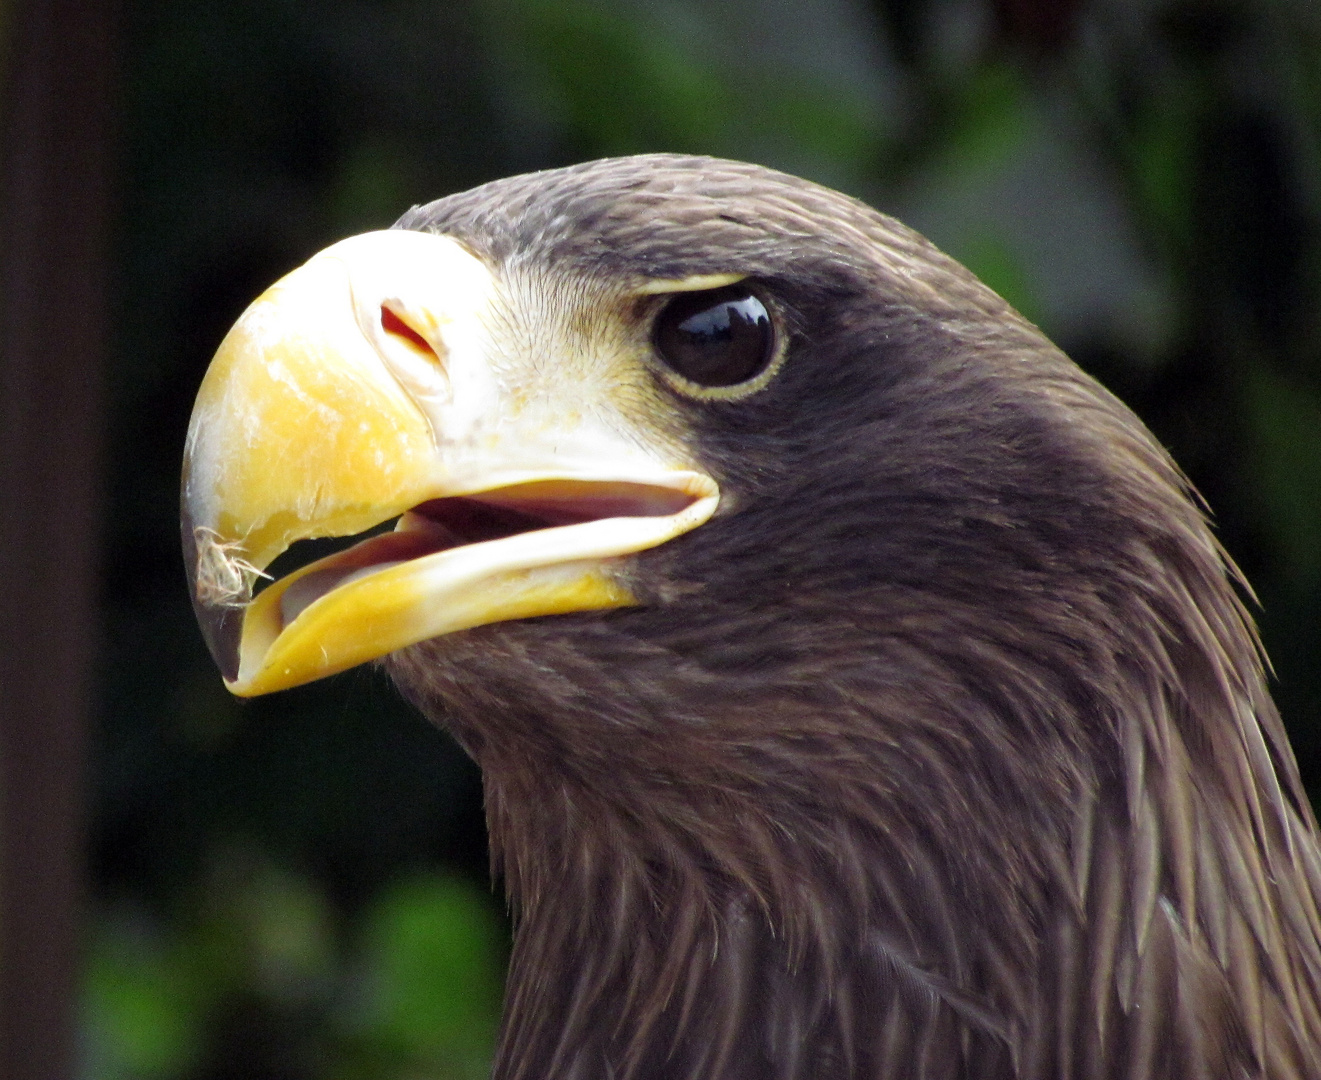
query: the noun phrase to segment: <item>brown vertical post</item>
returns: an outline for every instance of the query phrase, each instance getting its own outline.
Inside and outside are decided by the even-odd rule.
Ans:
[[[4,1080],[66,1080],[73,1076],[82,882],[85,753],[97,635],[97,586],[102,430],[102,375],[106,333],[106,254],[114,15],[106,0],[5,0],[0,45],[0,1077]]]

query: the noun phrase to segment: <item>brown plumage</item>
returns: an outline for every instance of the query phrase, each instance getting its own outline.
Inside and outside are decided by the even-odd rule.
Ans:
[[[388,667],[409,698],[458,737],[483,768],[495,867],[505,880],[517,921],[498,1078],[1297,1077],[1321,1075],[1321,872],[1314,820],[1263,677],[1263,659],[1228,563],[1179,471],[1135,417],[991,292],[910,230],[854,201],[779,173],[707,159],[659,157],[602,162],[499,182],[413,210],[398,226],[453,234],[494,262],[573,276],[746,272],[780,302],[792,335],[784,368],[765,390],[737,402],[684,402],[692,441],[733,505],[705,527],[636,558],[633,574],[647,607],[491,625],[426,642],[393,656]]]
[[[638,605],[492,623],[409,646],[386,661],[401,689],[466,747],[483,769],[494,863],[513,904],[516,932],[495,1075],[499,1080],[747,1080],[1285,1078],[1321,1076],[1321,865],[1314,819],[1263,677],[1263,656],[1228,563],[1183,476],[1137,419],[995,295],[912,231],[849,198],[763,168],[702,158],[655,156],[607,161],[497,182],[411,211],[398,227],[446,234],[464,244],[435,247],[500,282],[492,378],[513,384],[513,400],[591,413],[620,447],[656,439],[720,485],[716,516],[667,542],[608,562]],[[784,348],[765,376],[709,393],[664,372],[655,293],[739,280],[762,300]],[[204,390],[191,437],[184,540],[238,566],[244,531],[220,534],[212,506],[214,390]],[[400,322],[421,301],[353,282],[371,334],[393,335],[441,400],[447,346]],[[232,679],[239,657],[220,632],[235,621],[202,599],[215,650]],[[488,515],[451,547],[548,525],[496,519]],[[575,398],[576,356],[596,381]],[[266,615],[270,639],[299,614]]]

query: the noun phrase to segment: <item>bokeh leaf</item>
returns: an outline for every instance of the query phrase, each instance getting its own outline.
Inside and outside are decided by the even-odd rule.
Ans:
[[[466,880],[435,875],[422,875],[394,883],[377,899],[365,917],[359,960],[360,974],[349,1024],[369,1043],[397,1058],[431,1070],[428,1075],[480,1078],[488,1070],[500,1013],[504,952],[502,928],[493,913],[491,897]]]

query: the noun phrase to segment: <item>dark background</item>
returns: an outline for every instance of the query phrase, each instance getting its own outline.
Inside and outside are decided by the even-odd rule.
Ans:
[[[507,924],[486,876],[479,776],[454,745],[405,708],[380,674],[366,668],[271,698],[237,703],[225,691],[192,624],[176,537],[178,465],[193,394],[227,326],[266,285],[338,237],[388,225],[409,206],[495,177],[607,155],[652,150],[696,151],[758,161],[834,185],[902,218],[969,265],[1141,414],[1207,496],[1223,540],[1256,587],[1279,700],[1310,790],[1321,788],[1321,12],[1313,1],[1080,0],[598,0],[228,0],[124,0],[109,23],[108,213],[104,237],[108,341],[93,462],[99,458],[99,649],[91,688],[83,971],[77,1015],[79,1074],[99,1080],[482,1077],[498,1015]],[[77,230],[81,219],[69,211],[50,228]],[[70,65],[91,54],[51,48]],[[0,5],[12,28],[23,4]]]

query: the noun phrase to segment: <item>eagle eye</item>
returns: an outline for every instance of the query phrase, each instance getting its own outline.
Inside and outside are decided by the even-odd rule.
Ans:
[[[701,388],[729,387],[748,381],[764,371],[775,354],[775,333],[770,315],[761,300],[744,285],[738,284],[715,289],[675,294],[658,315],[654,330],[654,345],[662,361],[678,375]]]

